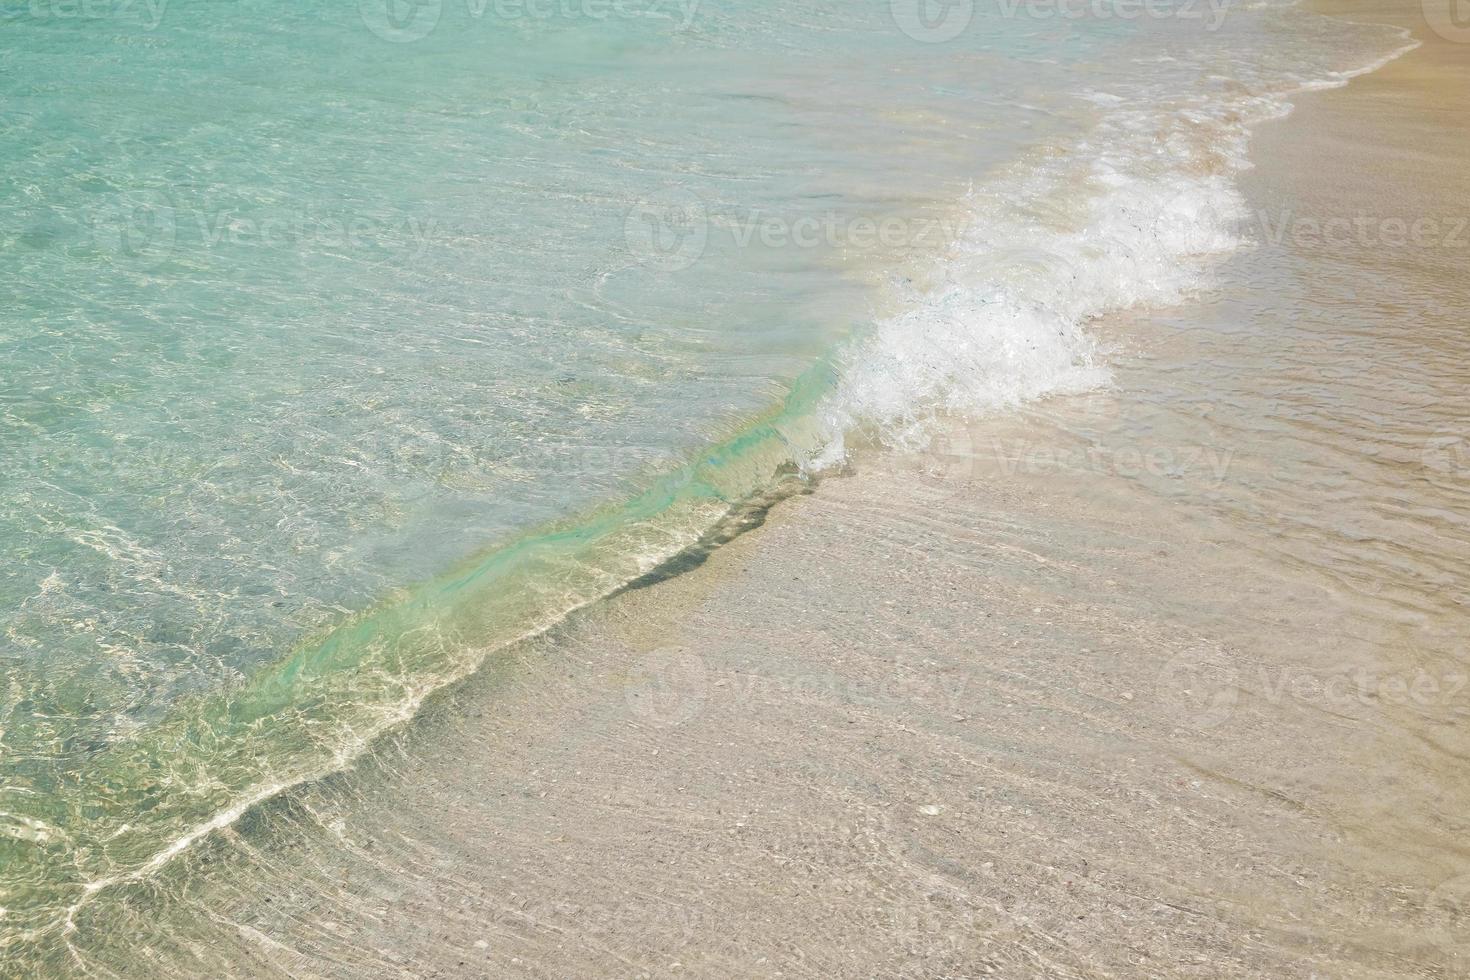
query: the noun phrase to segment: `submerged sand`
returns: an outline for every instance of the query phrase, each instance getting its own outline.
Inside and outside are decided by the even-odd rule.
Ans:
[[[764,523],[678,577],[623,594],[514,651],[434,702],[414,725],[353,770],[270,803],[128,894],[125,915],[82,912],[66,962],[130,976],[1451,977],[1470,975],[1470,812],[1466,557],[1470,555],[1470,331],[1470,251],[1444,234],[1406,250],[1358,235],[1326,244],[1302,222],[1342,216],[1453,222],[1470,210],[1470,48],[1433,34],[1415,6],[1374,7],[1431,43],[1347,89],[1298,97],[1296,115],[1259,131],[1246,190],[1264,225],[1290,229],[1230,260],[1218,290],[1190,309],[1105,323],[1117,389],[962,428],[923,459],[879,455],[772,510]]]

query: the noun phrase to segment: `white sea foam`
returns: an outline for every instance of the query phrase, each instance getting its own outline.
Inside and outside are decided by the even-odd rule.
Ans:
[[[1089,320],[1129,306],[1177,302],[1206,281],[1211,261],[1241,243],[1236,229],[1244,207],[1233,180],[1246,163],[1247,125],[1286,111],[1279,67],[1273,86],[1243,82],[1258,52],[1218,68],[1230,84],[1192,95],[1130,87],[1127,69],[1085,97],[1096,116],[1081,139],[1043,148],[972,192],[964,204],[971,218],[940,267],[904,286],[904,311],[883,320],[849,349],[839,385],[820,410],[829,441],[816,466],[844,457],[849,433],[863,430],[895,445],[920,445],[942,414],[981,414],[1054,392],[1080,390],[1107,382],[1107,371],[1086,330]],[[110,887],[149,876],[212,833],[230,825],[251,807],[290,786],[343,767],[367,749],[374,737],[413,716],[426,693],[473,670],[484,650],[464,650],[424,676],[389,679],[329,753],[266,769],[210,814],[181,807],[176,824],[159,823],[149,856],[93,869],[55,889],[58,905],[28,909],[27,925],[12,937],[31,940],[60,931],[69,936],[82,908]],[[693,541],[696,533],[659,535],[659,546],[645,551],[610,546],[586,566],[589,583],[576,591],[577,599],[545,610],[536,631],[557,620],[567,608],[595,600]],[[162,592],[157,554],[107,526],[72,538]],[[1301,71],[1296,88],[1342,85],[1357,70]],[[137,814],[124,823],[99,822],[105,842],[138,835]],[[323,696],[362,691],[349,680]],[[1206,69],[1180,60],[1197,84]],[[50,836],[48,826],[32,823],[25,833]],[[643,540],[631,530],[616,542]],[[349,455],[343,465],[361,468]]]
[[[823,406],[821,422],[827,441],[810,465],[817,472],[846,459],[854,433],[899,448],[922,448],[945,416],[975,417],[1051,394],[1077,392],[1107,384],[1109,373],[1087,329],[1088,321],[1122,309],[1175,304],[1206,286],[1219,259],[1246,242],[1239,231],[1247,210],[1235,179],[1246,168],[1250,126],[1289,114],[1291,93],[1346,84],[1350,78],[1374,70],[1416,46],[1404,33],[1388,28],[1376,40],[1394,49],[1360,68],[1328,67],[1334,44],[1345,40],[1327,31],[1380,31],[1334,20],[1321,36],[1293,51],[1284,45],[1276,68],[1265,58],[1244,71],[1245,60],[1229,63],[1229,75],[1212,74],[1209,66],[1158,55],[1178,89],[1157,87],[1123,94],[1093,90],[1078,97],[1098,110],[1089,133],[1072,145],[1043,147],[969,196],[965,229],[925,286],[904,285],[904,311],[880,321],[849,349],[837,388]]]

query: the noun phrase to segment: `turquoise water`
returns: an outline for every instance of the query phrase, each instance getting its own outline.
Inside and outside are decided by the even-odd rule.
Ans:
[[[0,945],[56,946],[80,904],[105,900],[107,885],[152,873],[196,839],[282,787],[336,768],[497,647],[633,580],[696,540],[739,503],[840,460],[855,440],[918,445],[936,412],[977,412],[1106,379],[1085,320],[1111,308],[1180,298],[1198,281],[1198,254],[1226,249],[1244,122],[1281,109],[1280,94],[1361,64],[1365,40],[1304,16],[1243,11],[1215,28],[1188,18],[1052,17],[968,4],[961,30],[933,9],[886,3],[378,3],[9,3],[0,4],[0,274],[0,468],[0,629]]]

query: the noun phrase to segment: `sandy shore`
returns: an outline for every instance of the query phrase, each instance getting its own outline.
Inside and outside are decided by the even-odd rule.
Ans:
[[[1469,549],[1465,424],[1470,254],[1445,236],[1413,252],[1355,239],[1329,248],[1298,227],[1231,260],[1219,290],[1193,308],[1105,324],[1117,366],[1117,390],[957,430],[948,445],[921,459],[876,457],[773,510],[763,524],[676,578],[615,597],[436,698],[421,719],[357,769],[264,806],[130,895],[131,920],[80,919],[72,940],[93,968],[158,976],[1447,977],[1470,975],[1470,814],[1465,559]],[[1259,131],[1246,191],[1271,221],[1359,214],[1454,221],[1470,202],[1470,47],[1433,34],[1415,6],[1372,6],[1431,43],[1347,89],[1300,96],[1296,115]]]

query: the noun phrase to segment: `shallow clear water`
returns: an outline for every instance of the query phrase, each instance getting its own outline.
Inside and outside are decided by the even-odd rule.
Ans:
[[[0,943],[55,941],[78,905],[140,876],[278,788],[332,769],[498,645],[626,583],[701,536],[734,505],[790,474],[836,463],[854,439],[916,444],[937,413],[978,413],[1106,378],[1084,324],[1106,310],[1184,298],[1232,238],[1245,123],[1281,112],[1287,92],[1361,67],[1393,47],[1393,37],[1275,9],[1060,18],[1009,5],[977,7],[955,35],[902,3],[567,5],[518,16],[514,5],[175,3],[153,6],[4,3],[0,75],[0,269],[7,299],[0,316],[0,541],[9,560],[0,572],[0,769]]]

